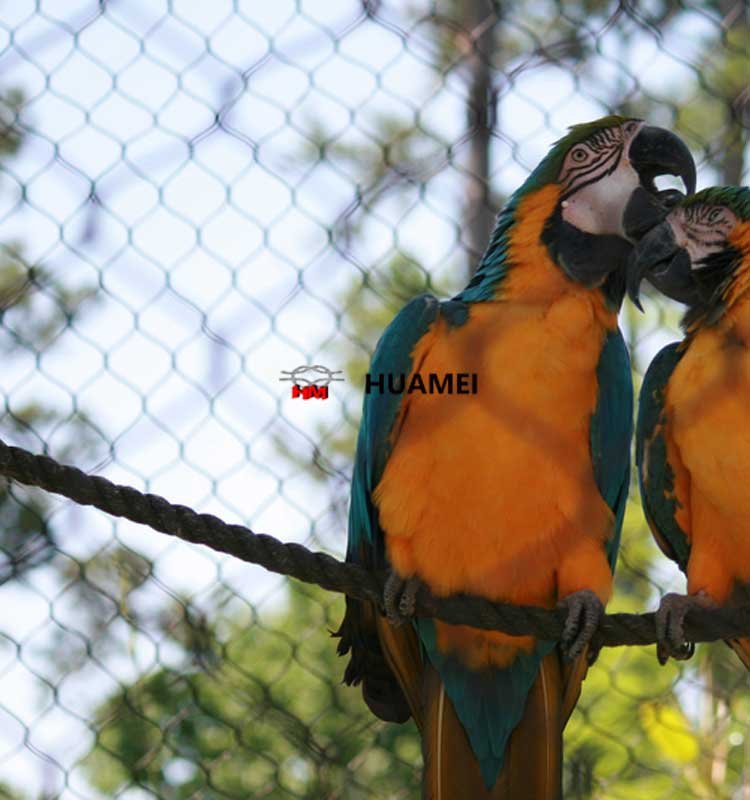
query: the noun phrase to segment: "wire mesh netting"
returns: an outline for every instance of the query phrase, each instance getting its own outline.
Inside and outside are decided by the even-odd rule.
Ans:
[[[0,336],[3,439],[281,538],[343,554],[348,482],[367,360],[381,329],[404,302],[425,288],[447,297],[464,285],[484,248],[498,208],[568,125],[617,110],[677,130],[690,145],[699,164],[699,185],[747,183],[750,73],[748,4],[741,1],[628,3],[490,0],[277,2],[170,0],[3,0],[0,4]],[[345,688],[329,632],[342,618],[343,600],[33,490],[0,482],[0,798],[413,798],[419,795],[420,746],[414,727],[382,724],[369,715],[356,689]],[[750,699],[746,678],[723,645],[703,645],[691,662],[658,667],[652,647],[604,650],[566,732],[566,798],[750,798]],[[611,610],[643,611],[684,582],[653,545],[632,491]],[[679,307],[648,295],[643,316],[627,304],[622,315],[638,382],[657,348],[678,336]],[[294,397],[287,375],[305,364],[343,371],[327,397]]]

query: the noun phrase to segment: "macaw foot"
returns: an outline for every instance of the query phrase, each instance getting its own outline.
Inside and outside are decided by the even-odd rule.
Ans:
[[[655,615],[655,620],[657,639],[657,657],[660,664],[664,666],[670,657],[679,660],[686,660],[692,657],[695,649],[694,643],[685,641],[684,628],[684,621],[689,610],[696,607],[703,608],[716,606],[704,592],[700,592],[695,595],[682,595],[674,593],[669,593],[662,598],[658,609]]]
[[[590,590],[580,590],[568,596],[558,603],[558,608],[562,607],[567,610],[567,616],[560,641],[560,646],[564,656],[567,660],[572,661],[580,655],[591,640],[604,615],[604,606],[596,594]]]
[[[395,571],[391,570],[386,581],[384,589],[384,605],[388,621],[395,627],[399,627],[408,619],[414,616],[416,605],[416,596],[421,583],[415,575],[405,579],[398,575]]]

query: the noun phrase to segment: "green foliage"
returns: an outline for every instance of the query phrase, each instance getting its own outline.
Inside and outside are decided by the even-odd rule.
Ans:
[[[470,57],[474,43],[472,39],[477,33],[472,24],[474,8],[478,7],[483,12],[492,8],[496,16],[495,24],[481,51],[496,69],[503,69],[537,49],[539,55],[536,65],[540,66],[546,63],[566,63],[578,66],[594,53],[595,40],[589,34],[589,26],[600,24],[612,14],[612,4],[604,0],[580,0],[575,3],[563,3],[552,0],[531,3],[512,0],[500,3],[477,3],[470,0],[451,0],[440,4],[440,13],[430,16],[428,20],[438,47],[438,63],[444,71],[450,69]],[[651,13],[655,15],[662,4],[656,3]]]
[[[84,304],[95,299],[95,289],[91,287],[73,289],[66,286],[41,267],[29,264],[24,258],[22,248],[18,245],[5,244],[0,249],[0,312],[2,316],[2,326],[10,336],[0,341],[0,346],[11,356],[20,346],[38,355],[53,344],[55,340],[83,309]]]
[[[44,267],[27,263],[23,253],[23,246],[17,243],[0,243],[0,351],[8,367],[14,358],[31,355],[38,365],[41,354],[49,348],[93,296],[92,289],[71,289],[51,275]],[[50,562],[55,553],[56,536],[47,521],[49,501],[43,492],[14,485],[0,478],[0,580],[17,578],[28,570]],[[65,434],[56,437],[55,455],[63,459],[80,459],[92,455],[97,443],[97,433],[84,413],[78,412],[64,414],[41,401],[6,404],[0,418],[6,436],[11,435],[15,443],[38,450],[61,422],[65,422]],[[24,100],[21,93],[12,90],[0,95],[0,166],[23,146],[23,136],[16,124],[17,113]]]
[[[28,796],[23,794],[6,783],[0,781],[0,800],[29,800]]]
[[[586,678],[580,700],[565,731],[565,764],[566,798],[607,800],[667,796],[680,800],[733,798],[735,790],[744,785],[743,763],[750,700],[747,690],[747,674],[738,660],[725,644],[701,645],[693,661],[682,664],[672,661],[662,668],[657,661],[654,648],[605,648]],[[623,545],[616,575],[615,596],[608,611],[637,613],[657,604],[659,595],[661,557],[646,526],[636,494],[630,501],[623,531]]]
[[[22,140],[22,133],[16,124],[18,112],[24,102],[23,93],[16,89],[11,89],[0,93],[0,158],[15,154],[21,146]]]
[[[705,150],[720,174],[717,182],[729,184],[740,184],[744,170],[746,149],[749,141],[748,129],[750,125],[750,97],[748,87],[748,76],[750,72],[750,25],[736,23],[733,27],[706,41],[704,55],[698,68],[696,87],[680,91],[676,127],[692,147]]]
[[[399,251],[383,267],[374,269],[355,282],[340,297],[339,302],[345,320],[344,331],[351,337],[339,352],[348,379],[358,386],[363,386],[373,348],[382,333],[398,311],[414,297],[427,292],[443,298],[449,290],[430,273],[422,267],[416,259]]]
[[[111,797],[134,781],[166,800],[200,796],[204,799],[261,797],[276,798],[401,798],[416,796],[420,743],[412,722],[402,726],[377,724],[358,693],[330,679],[343,667],[326,632],[337,626],[343,611],[341,599],[319,590],[292,584],[288,604],[263,620],[242,616],[223,621],[221,636],[212,630],[214,657],[209,670],[186,666],[159,669],[109,698],[96,713],[97,744],[84,766],[94,786]]]

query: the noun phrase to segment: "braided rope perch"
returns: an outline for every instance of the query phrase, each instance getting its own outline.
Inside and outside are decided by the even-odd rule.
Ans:
[[[298,544],[282,542],[268,535],[255,533],[244,526],[229,524],[212,515],[200,514],[185,506],[172,504],[160,496],[140,492],[130,487],[115,484],[102,477],[89,475],[74,467],[61,464],[46,456],[36,455],[0,441],[0,474],[15,481],[62,495],[81,505],[93,506],[112,515],[146,525],[154,529],[264,567],[268,570],[356,598],[381,604],[385,575],[372,573],[356,565],[341,562],[325,553],[311,551]],[[565,618],[565,611],[490,602],[481,598],[465,595],[437,598],[421,587],[417,596],[416,615],[438,618],[446,622],[502,631],[512,635],[532,635],[549,640],[559,640]],[[684,629],[689,641],[708,642],[750,635],[750,607],[689,610]],[[620,614],[606,615],[597,634],[597,642],[605,646],[648,645],[656,642],[654,613]]]

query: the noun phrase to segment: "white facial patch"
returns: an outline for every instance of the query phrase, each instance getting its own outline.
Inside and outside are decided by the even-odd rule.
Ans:
[[[640,183],[640,178],[628,159],[629,145],[645,123],[638,121],[629,121],[623,125],[599,131],[587,140],[572,147],[566,156],[559,178],[564,192],[570,192],[562,204],[562,219],[584,232],[601,235],[607,234],[624,236],[622,225],[622,213],[632,193]]]
[[[585,186],[563,202],[562,218],[582,231],[593,234],[609,234],[625,236],[622,226],[623,211],[632,193],[639,184],[639,176],[626,159],[622,158],[614,172]]]
[[[739,219],[728,207],[699,203],[690,206],[676,208],[668,215],[667,219],[673,231],[677,244],[688,252],[692,269],[699,269],[705,266],[705,259],[712,254],[721,250],[726,246],[726,240]]]

